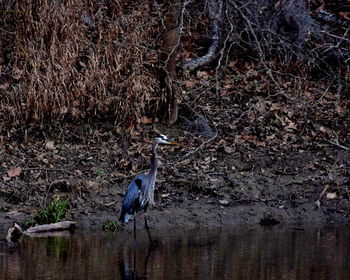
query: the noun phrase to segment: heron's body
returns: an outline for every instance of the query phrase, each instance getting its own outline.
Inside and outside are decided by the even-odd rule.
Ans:
[[[126,191],[122,206],[122,211],[119,219],[122,223],[126,223],[132,218],[139,212],[143,211],[147,211],[148,206],[154,202],[147,198],[147,192],[151,192],[153,196],[155,185],[155,180],[152,184],[148,184],[149,181],[151,181],[149,174],[144,174],[144,173],[136,176],[133,180],[129,185]]]
[[[121,214],[119,220],[123,223],[127,223],[131,218],[135,218],[136,214],[142,211],[146,212],[149,205],[154,205],[154,194],[156,178],[157,174],[158,162],[156,151],[158,144],[176,144],[175,142],[169,139],[163,135],[159,135],[155,140],[152,146],[151,167],[148,173],[143,173],[136,176],[129,185],[126,191],[123,201]]]

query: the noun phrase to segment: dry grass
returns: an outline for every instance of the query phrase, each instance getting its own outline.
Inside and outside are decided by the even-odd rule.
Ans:
[[[79,0],[57,1],[44,0],[40,1],[31,0],[25,1],[3,1],[0,5],[1,12],[0,23],[1,27],[0,48],[0,125],[9,127],[33,124],[58,123],[63,120],[82,120],[94,118],[111,120],[115,123],[129,126],[136,121],[155,104],[154,96],[158,85],[151,67],[156,61],[156,54],[152,49],[155,43],[157,22],[157,17],[149,18],[150,11],[149,1],[138,1],[137,5],[132,1],[85,1]]]

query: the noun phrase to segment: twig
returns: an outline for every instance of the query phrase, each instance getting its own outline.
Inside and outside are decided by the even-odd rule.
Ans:
[[[336,15],[332,13],[330,13],[326,11],[321,10],[317,12],[316,11],[315,17],[316,15],[316,18],[326,23],[327,24],[335,24],[347,26],[349,25],[349,22],[340,18]]]
[[[349,151],[350,149],[350,148],[347,147],[340,144],[339,144],[338,140],[332,140],[334,141],[328,140],[325,141],[328,142],[328,143],[338,147],[347,151]]]
[[[226,6],[225,12],[227,19],[230,24],[230,30],[227,35],[224,41],[223,46],[220,51],[220,55],[218,61],[217,66],[215,70],[216,88],[216,94],[220,93],[219,92],[219,70],[221,66],[221,61],[222,61],[224,57],[224,53],[227,48],[227,44],[230,38],[230,34],[233,34],[234,29],[233,24],[230,17],[228,15],[228,9]],[[226,63],[227,65],[228,56],[227,54]],[[227,52],[229,51],[228,49]]]
[[[350,150],[350,148],[347,147],[340,144],[339,141],[339,137],[337,133],[335,132],[334,131],[335,138],[336,139],[332,140],[325,139],[326,142],[333,145],[345,150],[348,151]]]
[[[8,182],[4,181],[1,181],[0,185],[1,187],[1,184],[8,185],[6,186],[13,187],[13,185]],[[1,193],[1,192],[0,191],[0,193]]]
[[[168,164],[168,165],[172,165],[172,166],[178,163],[186,158],[191,155],[196,153],[201,149],[207,144],[212,141],[217,137],[218,133],[218,132],[215,126],[215,135],[209,139],[205,141],[201,144],[195,149],[189,152],[179,159],[175,161]]]
[[[350,39],[348,39],[344,37],[338,36],[330,33],[324,30],[319,31],[322,33],[324,33],[329,36],[337,39],[341,39],[339,40],[350,42]]]
[[[316,202],[316,206],[319,208],[321,204],[320,200],[321,200],[326,191],[327,191],[329,187],[328,183],[320,194],[318,200]]]
[[[4,29],[0,28],[0,31],[2,31],[9,34],[16,35],[17,33],[18,32],[14,32],[8,31]]]
[[[275,169],[273,169],[272,172],[276,174],[285,175],[295,175],[298,173],[294,172],[286,172],[281,170]]]
[[[117,201],[112,202],[108,203],[106,203],[100,202],[96,200],[91,200],[94,202],[104,206],[109,207],[115,204],[116,204]]]
[[[34,170],[40,171],[57,172],[67,173],[68,174],[79,177],[83,177],[82,176],[73,172],[66,170],[62,169],[50,168],[43,168],[37,167],[39,168],[25,168],[21,170],[24,171],[36,171]]]

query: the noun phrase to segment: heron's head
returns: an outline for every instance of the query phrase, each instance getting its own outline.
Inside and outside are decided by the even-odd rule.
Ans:
[[[159,144],[165,144],[172,145],[170,144],[177,145],[179,144],[173,140],[170,139],[166,136],[162,134],[157,134],[155,138],[155,142]]]

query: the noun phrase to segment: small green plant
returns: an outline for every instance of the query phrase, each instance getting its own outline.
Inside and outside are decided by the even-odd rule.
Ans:
[[[111,232],[115,232],[119,229],[120,225],[119,223],[115,221],[108,220],[103,224],[102,229],[105,231]]]
[[[338,113],[340,118],[345,118],[349,116],[350,114],[348,111],[343,111],[345,112],[340,112]]]
[[[234,75],[232,76],[232,80],[235,82],[239,82],[243,80],[243,75],[239,74]]]
[[[28,220],[26,221],[25,226],[26,228],[37,225],[45,224],[54,223],[62,221],[65,217],[68,211],[69,205],[69,201],[67,200],[59,199],[55,199],[50,202],[50,203],[46,208],[40,211]]]
[[[251,91],[257,91],[258,87],[258,83],[255,79],[254,81],[249,81],[248,84],[247,88]]]
[[[271,118],[270,120],[269,118],[268,124],[273,127],[278,127],[280,125],[280,121],[276,118]]]
[[[188,90],[187,92],[186,90],[186,94],[189,96],[192,96],[193,95],[193,91],[192,90]]]
[[[96,170],[95,173],[97,177],[101,177],[104,173],[104,171],[102,170]]]
[[[265,127],[266,123],[265,124],[265,120],[258,120],[257,122],[259,127]]]

